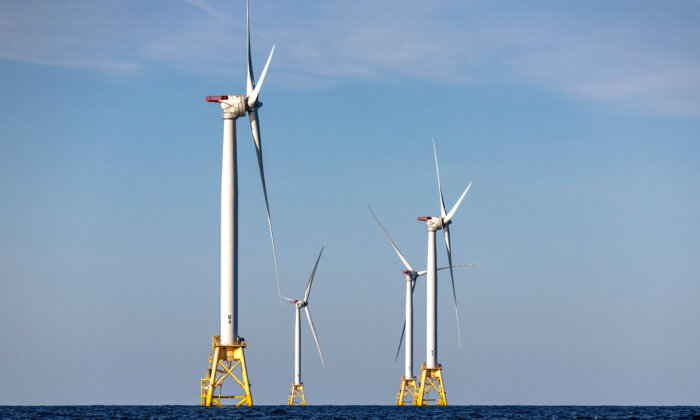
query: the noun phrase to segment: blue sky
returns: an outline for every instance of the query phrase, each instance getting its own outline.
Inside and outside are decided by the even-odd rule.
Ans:
[[[309,404],[392,404],[403,366],[393,360],[403,315],[403,268],[365,207],[370,204],[412,265],[425,265],[426,231],[414,218],[439,212],[430,138],[436,138],[446,203],[450,208],[469,181],[474,183],[452,226],[454,261],[492,263],[455,272],[464,343],[459,349],[447,277],[440,276],[439,342],[449,404],[697,404],[700,393],[699,277],[700,145],[700,6],[695,2],[422,2],[263,2],[251,5],[255,70],[259,72],[273,42],[277,47],[262,93],[261,121],[267,184],[278,249],[283,294],[300,297],[320,246],[326,245],[310,301],[327,367],[323,372],[307,327],[303,327],[303,376]],[[243,93],[245,84],[245,8],[243,2],[4,2],[0,2],[0,232],[0,404],[198,404],[199,378],[206,367],[210,336],[218,333],[219,208],[221,129],[220,109],[203,101],[204,94]],[[238,122],[241,212],[241,333],[248,341],[248,361],[256,404],[284,404],[293,375],[293,308],[279,305],[255,154],[246,121]],[[424,360],[425,289],[418,285],[416,295],[415,366]]]

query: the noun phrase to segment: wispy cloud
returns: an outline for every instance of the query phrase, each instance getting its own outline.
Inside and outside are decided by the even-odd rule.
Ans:
[[[232,19],[228,16],[215,8],[205,0],[183,0],[186,2],[198,8],[209,16],[218,20],[225,21],[231,21]]]
[[[39,2],[30,0],[22,3],[8,2],[0,2],[0,58],[4,59],[58,66],[84,68],[103,72],[132,73],[142,68],[142,63],[130,53],[138,44],[136,40],[118,35],[136,23],[125,8],[109,3],[101,4],[86,2],[58,3],[54,2]]]
[[[653,114],[682,115],[700,116],[700,50],[694,47],[695,42],[687,43],[692,39],[700,42],[700,32],[697,27],[645,22],[641,19],[625,16],[610,22],[582,21],[568,17],[537,22],[538,31],[522,32],[505,40],[504,45],[512,45],[513,51],[504,59],[513,72],[532,81],[570,94],[580,98],[620,105],[637,112]]]
[[[455,85],[504,81],[539,85],[583,100],[615,105],[640,113],[700,116],[700,22],[698,8],[683,2],[663,4],[639,2],[612,4],[604,2],[576,6],[552,3],[432,1],[420,2],[359,0],[334,2],[314,1],[293,3],[284,1],[253,2],[252,8],[254,53],[261,63],[273,42],[278,44],[275,60],[276,80],[290,88],[322,88],[352,82],[383,83],[413,79]],[[199,0],[187,0],[177,3],[77,1],[59,3],[33,0],[17,3],[0,3],[0,58],[60,66],[71,66],[125,75],[155,66],[166,66],[194,72],[230,72],[231,65],[242,65],[244,50],[245,9],[243,3]]]

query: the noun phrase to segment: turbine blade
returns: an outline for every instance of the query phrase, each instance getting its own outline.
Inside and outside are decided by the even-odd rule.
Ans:
[[[314,278],[317,267],[324,249],[324,247],[323,246],[319,254],[308,282],[307,285],[304,298],[304,302],[307,302],[309,297],[311,285]]]
[[[459,264],[453,265],[451,266],[452,268],[466,266],[483,265],[487,263],[470,263],[468,264]],[[417,276],[419,277],[427,274],[427,270],[425,270],[417,272]],[[438,271],[450,268],[450,266],[446,266],[437,268],[437,272]]]
[[[462,201],[465,196],[467,193],[472,183],[470,181],[467,187],[457,202],[450,211],[447,215],[448,216],[444,217],[443,223],[447,223],[451,220]]]
[[[320,356],[322,364],[323,369],[325,370],[325,363],[322,354],[321,350],[317,336],[312,320],[308,306],[305,306],[305,309],[308,321]]]
[[[252,93],[254,89],[255,85],[254,76],[252,65],[251,53],[250,42],[250,36],[249,1],[247,0],[246,3],[246,17],[247,39],[247,74],[246,93],[246,97],[249,97]]]
[[[448,267],[450,270],[451,280],[455,309],[457,325],[457,330],[460,349],[461,347],[461,331],[459,317],[456,295],[454,279],[451,256],[451,251],[449,233],[449,228],[446,224],[443,228],[446,245],[447,250],[448,262]]]
[[[395,361],[397,361],[399,356],[402,345],[406,327],[406,322],[404,319],[404,322],[400,339],[397,349],[396,355],[395,357]]]
[[[262,151],[260,131],[259,120],[257,110],[252,110],[248,112],[251,129],[257,153],[259,166],[261,173],[264,179],[262,159]]]
[[[484,265],[487,263],[470,263],[468,264],[456,264],[451,266],[452,268],[468,266]],[[445,267],[441,267],[437,268],[438,271],[450,268],[449,266],[443,266]]]
[[[400,259],[408,270],[413,271],[415,271],[398,249],[394,243],[373,211],[369,205],[368,206],[368,207],[370,211],[379,225],[382,230]]]
[[[278,289],[278,293],[281,298],[281,291],[277,258],[275,240],[271,220],[268,197],[267,195],[262,153],[258,114],[256,110],[254,110],[249,112],[249,117],[253,138],[255,143],[260,175],[264,197],[267,217],[271,240],[272,244],[274,264],[275,264],[275,271]]]
[[[404,336],[405,334],[406,326],[406,322],[404,319],[404,322],[401,335],[400,340],[395,358],[395,362],[398,358],[403,341]],[[411,286],[411,294],[413,294],[415,287],[416,282],[413,279]]]
[[[441,216],[444,218],[446,214],[445,206],[441,186],[439,170],[437,157],[435,144],[434,137],[432,140],[434,152],[435,161],[436,165],[436,170],[438,183],[440,198],[441,212]]]
[[[452,265],[451,267],[473,266],[476,265],[484,265],[488,263],[470,263],[468,264],[462,264]],[[418,271],[417,273],[417,277],[419,277],[427,274],[427,270],[422,270],[424,271]],[[438,271],[450,268],[449,266],[443,266],[445,267],[441,267],[437,268],[437,272]]]
[[[266,75],[273,53],[274,53],[275,45],[273,45],[272,49],[262,73],[258,82],[255,86],[253,92],[248,96],[247,101],[248,106],[251,107],[256,103],[258,97]]]

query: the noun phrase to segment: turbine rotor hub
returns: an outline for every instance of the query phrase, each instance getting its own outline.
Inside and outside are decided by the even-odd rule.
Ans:
[[[429,231],[436,231],[441,229],[445,226],[449,225],[449,223],[444,223],[442,217],[429,216],[427,217],[418,217],[417,220],[426,222],[428,227]]]
[[[247,101],[245,102],[246,108],[247,111],[250,112],[256,111],[264,104],[261,102],[262,101],[256,100],[254,104],[251,106],[252,105],[248,105]]]

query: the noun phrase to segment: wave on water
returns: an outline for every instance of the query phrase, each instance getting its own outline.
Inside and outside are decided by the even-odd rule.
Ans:
[[[0,406],[0,419],[43,419],[52,418],[116,419],[161,419],[184,418],[233,419],[255,418],[262,419],[421,419],[539,419],[543,418],[552,419],[667,419],[700,420],[700,407],[696,406],[673,407],[669,406],[457,406],[435,407],[359,406],[270,406],[207,408],[196,406],[96,406]]]

